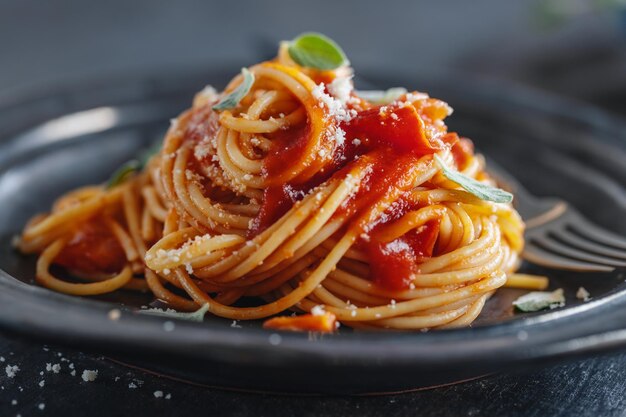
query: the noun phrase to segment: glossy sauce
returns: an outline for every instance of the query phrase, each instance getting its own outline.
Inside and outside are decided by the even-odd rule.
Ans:
[[[82,224],[75,231],[64,248],[55,259],[55,263],[65,267],[69,269],[79,271],[87,274],[102,273],[115,273],[121,271],[126,262],[126,256],[124,251],[117,239],[100,218],[93,218]]]
[[[372,206],[383,197],[393,195],[389,200],[397,200],[398,193],[409,186],[408,180],[419,159],[444,147],[456,147],[459,141],[457,134],[447,134],[444,123],[436,124],[436,119],[445,117],[438,100],[431,106],[425,106],[421,115],[412,104],[368,108],[360,112],[349,122],[339,125],[346,133],[344,143],[335,150],[333,159],[315,176],[305,184],[285,184],[268,188],[265,192],[260,214],[256,220],[253,233],[260,232],[277,220],[292,207],[295,202],[302,199],[311,189],[332,177],[340,178],[346,174],[351,164],[366,164],[371,167],[360,184],[359,191],[341,206],[334,216],[349,219],[348,223],[367,232],[367,240],[361,239],[355,244],[366,253],[370,261],[370,277],[374,283],[388,289],[399,290],[408,288],[412,274],[416,273],[420,262],[433,255],[439,231],[439,221],[432,221],[390,242],[382,242],[376,239],[376,229],[389,221],[396,220],[409,211],[419,208],[405,203],[394,204],[382,214],[371,211]],[[279,140],[273,142],[274,149],[267,156],[265,164],[265,175],[271,176],[275,171],[288,169],[290,162],[297,159],[307,139],[305,128],[285,130]],[[464,152],[458,151],[458,159],[462,159]]]

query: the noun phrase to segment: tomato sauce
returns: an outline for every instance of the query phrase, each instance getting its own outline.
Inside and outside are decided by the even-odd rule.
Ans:
[[[109,229],[99,218],[93,218],[77,227],[66,245],[56,258],[55,263],[72,270],[79,271],[87,274],[102,273],[116,273],[121,271],[126,262],[126,255],[118,240]]]
[[[267,229],[313,189],[331,178],[343,178],[355,164],[365,164],[368,168],[360,183],[359,190],[341,206],[333,216],[344,219],[352,227],[361,228],[364,237],[355,244],[369,256],[372,281],[383,287],[398,290],[407,288],[413,274],[418,272],[419,263],[433,256],[439,232],[439,221],[432,221],[390,242],[382,242],[375,237],[377,228],[400,217],[409,211],[419,209],[402,200],[402,193],[409,188],[419,159],[446,147],[451,149],[458,166],[466,164],[472,153],[471,142],[459,139],[455,133],[448,133],[443,120],[450,112],[448,105],[436,99],[426,99],[415,104],[405,103],[373,107],[369,103],[355,100],[354,109],[359,112],[351,120],[334,126],[345,131],[345,139],[341,145],[324,143],[325,149],[333,149],[332,158],[317,158],[308,165],[302,158],[307,153],[312,129],[310,120],[300,126],[271,133],[272,146],[264,160],[263,175],[271,183],[265,190],[259,213],[251,225],[248,235],[252,238]],[[211,115],[210,108],[191,116],[186,139],[198,143],[214,135],[217,128],[216,117]],[[272,178],[279,178],[291,169],[295,171],[308,170],[307,174],[285,183],[281,181],[272,182]],[[194,161],[199,167],[211,165],[213,161],[198,159]],[[382,205],[378,213],[374,207],[381,199],[393,205]]]
[[[431,154],[445,147],[457,146],[460,142],[456,134],[449,134],[440,126],[425,125],[424,119],[430,122],[437,117],[445,117],[442,111],[428,106],[423,109],[424,118],[411,103],[370,108],[361,111],[351,120],[338,126],[345,131],[345,142],[335,150],[333,157],[319,172],[305,184],[287,184],[271,186],[265,190],[264,198],[259,215],[255,221],[252,234],[259,233],[281,217],[313,188],[334,176],[339,178],[345,175],[352,164],[359,163],[370,165],[368,172],[362,180],[358,191],[342,205],[335,215],[350,220],[351,227],[359,227],[367,231],[367,239],[359,239],[357,246],[366,253],[370,261],[371,279],[376,284],[389,289],[400,290],[408,288],[413,274],[417,273],[419,264],[429,257],[433,256],[439,232],[439,221],[431,221],[390,242],[382,242],[376,238],[376,229],[391,221],[396,220],[409,211],[418,209],[398,197],[410,185],[409,180],[418,160],[426,154]],[[270,178],[275,173],[289,168],[291,162],[298,159],[307,141],[308,130],[303,127],[282,132],[266,159],[264,174]],[[395,203],[381,214],[371,210],[373,204],[387,196]],[[466,154],[466,146],[460,146],[454,156],[461,162]]]

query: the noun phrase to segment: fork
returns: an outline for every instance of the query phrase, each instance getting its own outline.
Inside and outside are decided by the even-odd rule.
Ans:
[[[526,243],[522,257],[532,263],[551,268],[587,272],[597,271],[602,272],[611,272],[617,267],[626,267],[626,238],[604,229],[592,223],[566,201],[552,197],[540,198],[533,195],[527,190],[510,174],[491,160],[487,164],[489,172],[496,181],[505,186],[515,195],[514,205],[526,223],[525,239]]]

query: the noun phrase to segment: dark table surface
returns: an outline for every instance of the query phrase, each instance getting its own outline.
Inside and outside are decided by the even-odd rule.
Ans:
[[[494,375],[480,379],[449,386],[416,392],[385,396],[355,397],[302,397],[232,392],[191,385],[131,368],[96,354],[88,354],[52,345],[45,345],[0,333],[0,416],[138,416],[174,415],[187,416],[222,416],[226,415],[285,416],[357,415],[366,416],[541,416],[624,416],[626,408],[626,352],[547,367],[536,371]],[[94,381],[82,381],[83,370],[95,370],[99,373]],[[7,365],[20,367],[13,379],[7,376],[5,369]]]
[[[624,71],[626,64],[625,12],[621,12],[622,25],[614,14],[582,12],[556,27],[547,28],[536,25],[547,12],[536,6],[555,2],[503,2],[495,0],[428,2],[389,2],[358,0],[326,3],[271,0],[264,2],[235,3],[186,0],[167,2],[112,0],[106,2],[10,0],[0,3],[0,96],[5,97],[23,89],[109,74],[140,73],[146,70],[209,66],[214,63],[253,61],[266,57],[279,41],[311,28],[329,34],[344,46],[357,70],[385,61],[396,67],[447,67],[514,80],[593,102],[619,114],[626,114]],[[626,352],[510,374],[500,374],[447,387],[398,395],[374,397],[292,397],[229,392],[186,384],[127,367],[99,355],[35,342],[0,332],[0,416],[108,416],[203,415],[309,416],[329,415],[518,416],[626,416]],[[97,379],[86,383],[81,377],[84,370],[98,370]],[[5,368],[10,365],[21,368],[12,379],[8,377]],[[51,368],[56,364],[61,366],[57,374]]]

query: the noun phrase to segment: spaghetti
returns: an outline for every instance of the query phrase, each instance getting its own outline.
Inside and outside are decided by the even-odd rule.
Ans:
[[[384,105],[376,105],[353,89],[351,69],[346,65],[328,71],[297,65],[283,43],[276,59],[249,67],[249,74],[236,76],[220,96],[210,87],[196,95],[192,107],[172,122],[159,153],[150,159],[145,168],[117,186],[85,186],[57,199],[49,214],[35,216],[22,232],[20,250],[38,254],[36,282],[55,291],[76,295],[97,295],[122,289],[152,292],[155,297],[176,310],[193,311],[206,304],[213,315],[236,320],[265,319],[283,312],[309,313],[298,320],[285,317],[267,322],[269,327],[332,330],[333,319],[355,328],[425,329],[467,326],[479,315],[486,301],[517,268],[523,243],[523,223],[511,204],[483,200],[446,177],[442,165],[480,183],[495,185],[484,170],[484,159],[473,152],[472,142],[448,131],[443,119],[452,112],[447,104],[420,92],[404,93]],[[243,95],[231,108],[213,110],[228,95]],[[250,307],[237,302],[245,297],[259,300]],[[247,92],[242,89],[249,75],[254,78]]]

